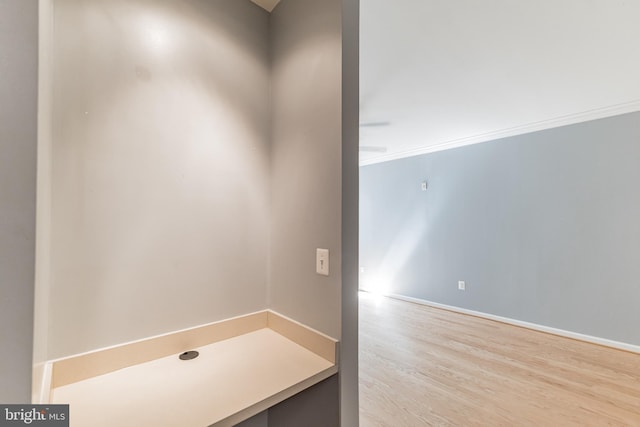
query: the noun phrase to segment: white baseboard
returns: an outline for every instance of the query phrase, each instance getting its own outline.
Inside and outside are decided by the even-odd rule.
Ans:
[[[640,354],[640,346],[598,337],[550,327],[490,314],[429,301],[397,294],[388,294],[384,296],[395,299],[432,307],[474,316],[534,330],[577,340],[591,343],[616,349]]]

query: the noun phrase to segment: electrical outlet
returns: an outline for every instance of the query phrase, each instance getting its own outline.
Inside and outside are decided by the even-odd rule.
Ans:
[[[466,285],[464,281],[458,281],[458,289],[463,291],[466,290]]]

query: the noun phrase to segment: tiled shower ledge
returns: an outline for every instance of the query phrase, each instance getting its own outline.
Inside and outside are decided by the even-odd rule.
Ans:
[[[176,427],[232,426],[258,413],[335,374],[338,370],[336,359],[338,342],[333,339],[272,311],[263,311],[179,332],[52,362],[52,373],[49,402],[70,404],[70,423],[72,427],[134,426]],[[181,361],[178,356],[186,350],[196,350],[201,354],[195,360]]]

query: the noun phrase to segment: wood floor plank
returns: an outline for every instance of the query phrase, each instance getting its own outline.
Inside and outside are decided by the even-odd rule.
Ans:
[[[463,314],[393,299],[362,294],[360,301],[360,412],[362,427],[468,426],[640,426],[640,355]]]

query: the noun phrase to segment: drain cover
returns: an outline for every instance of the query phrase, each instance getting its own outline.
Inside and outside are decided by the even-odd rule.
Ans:
[[[182,360],[190,360],[194,359],[199,356],[199,352],[197,351],[187,351],[181,354],[180,353],[179,359]]]

